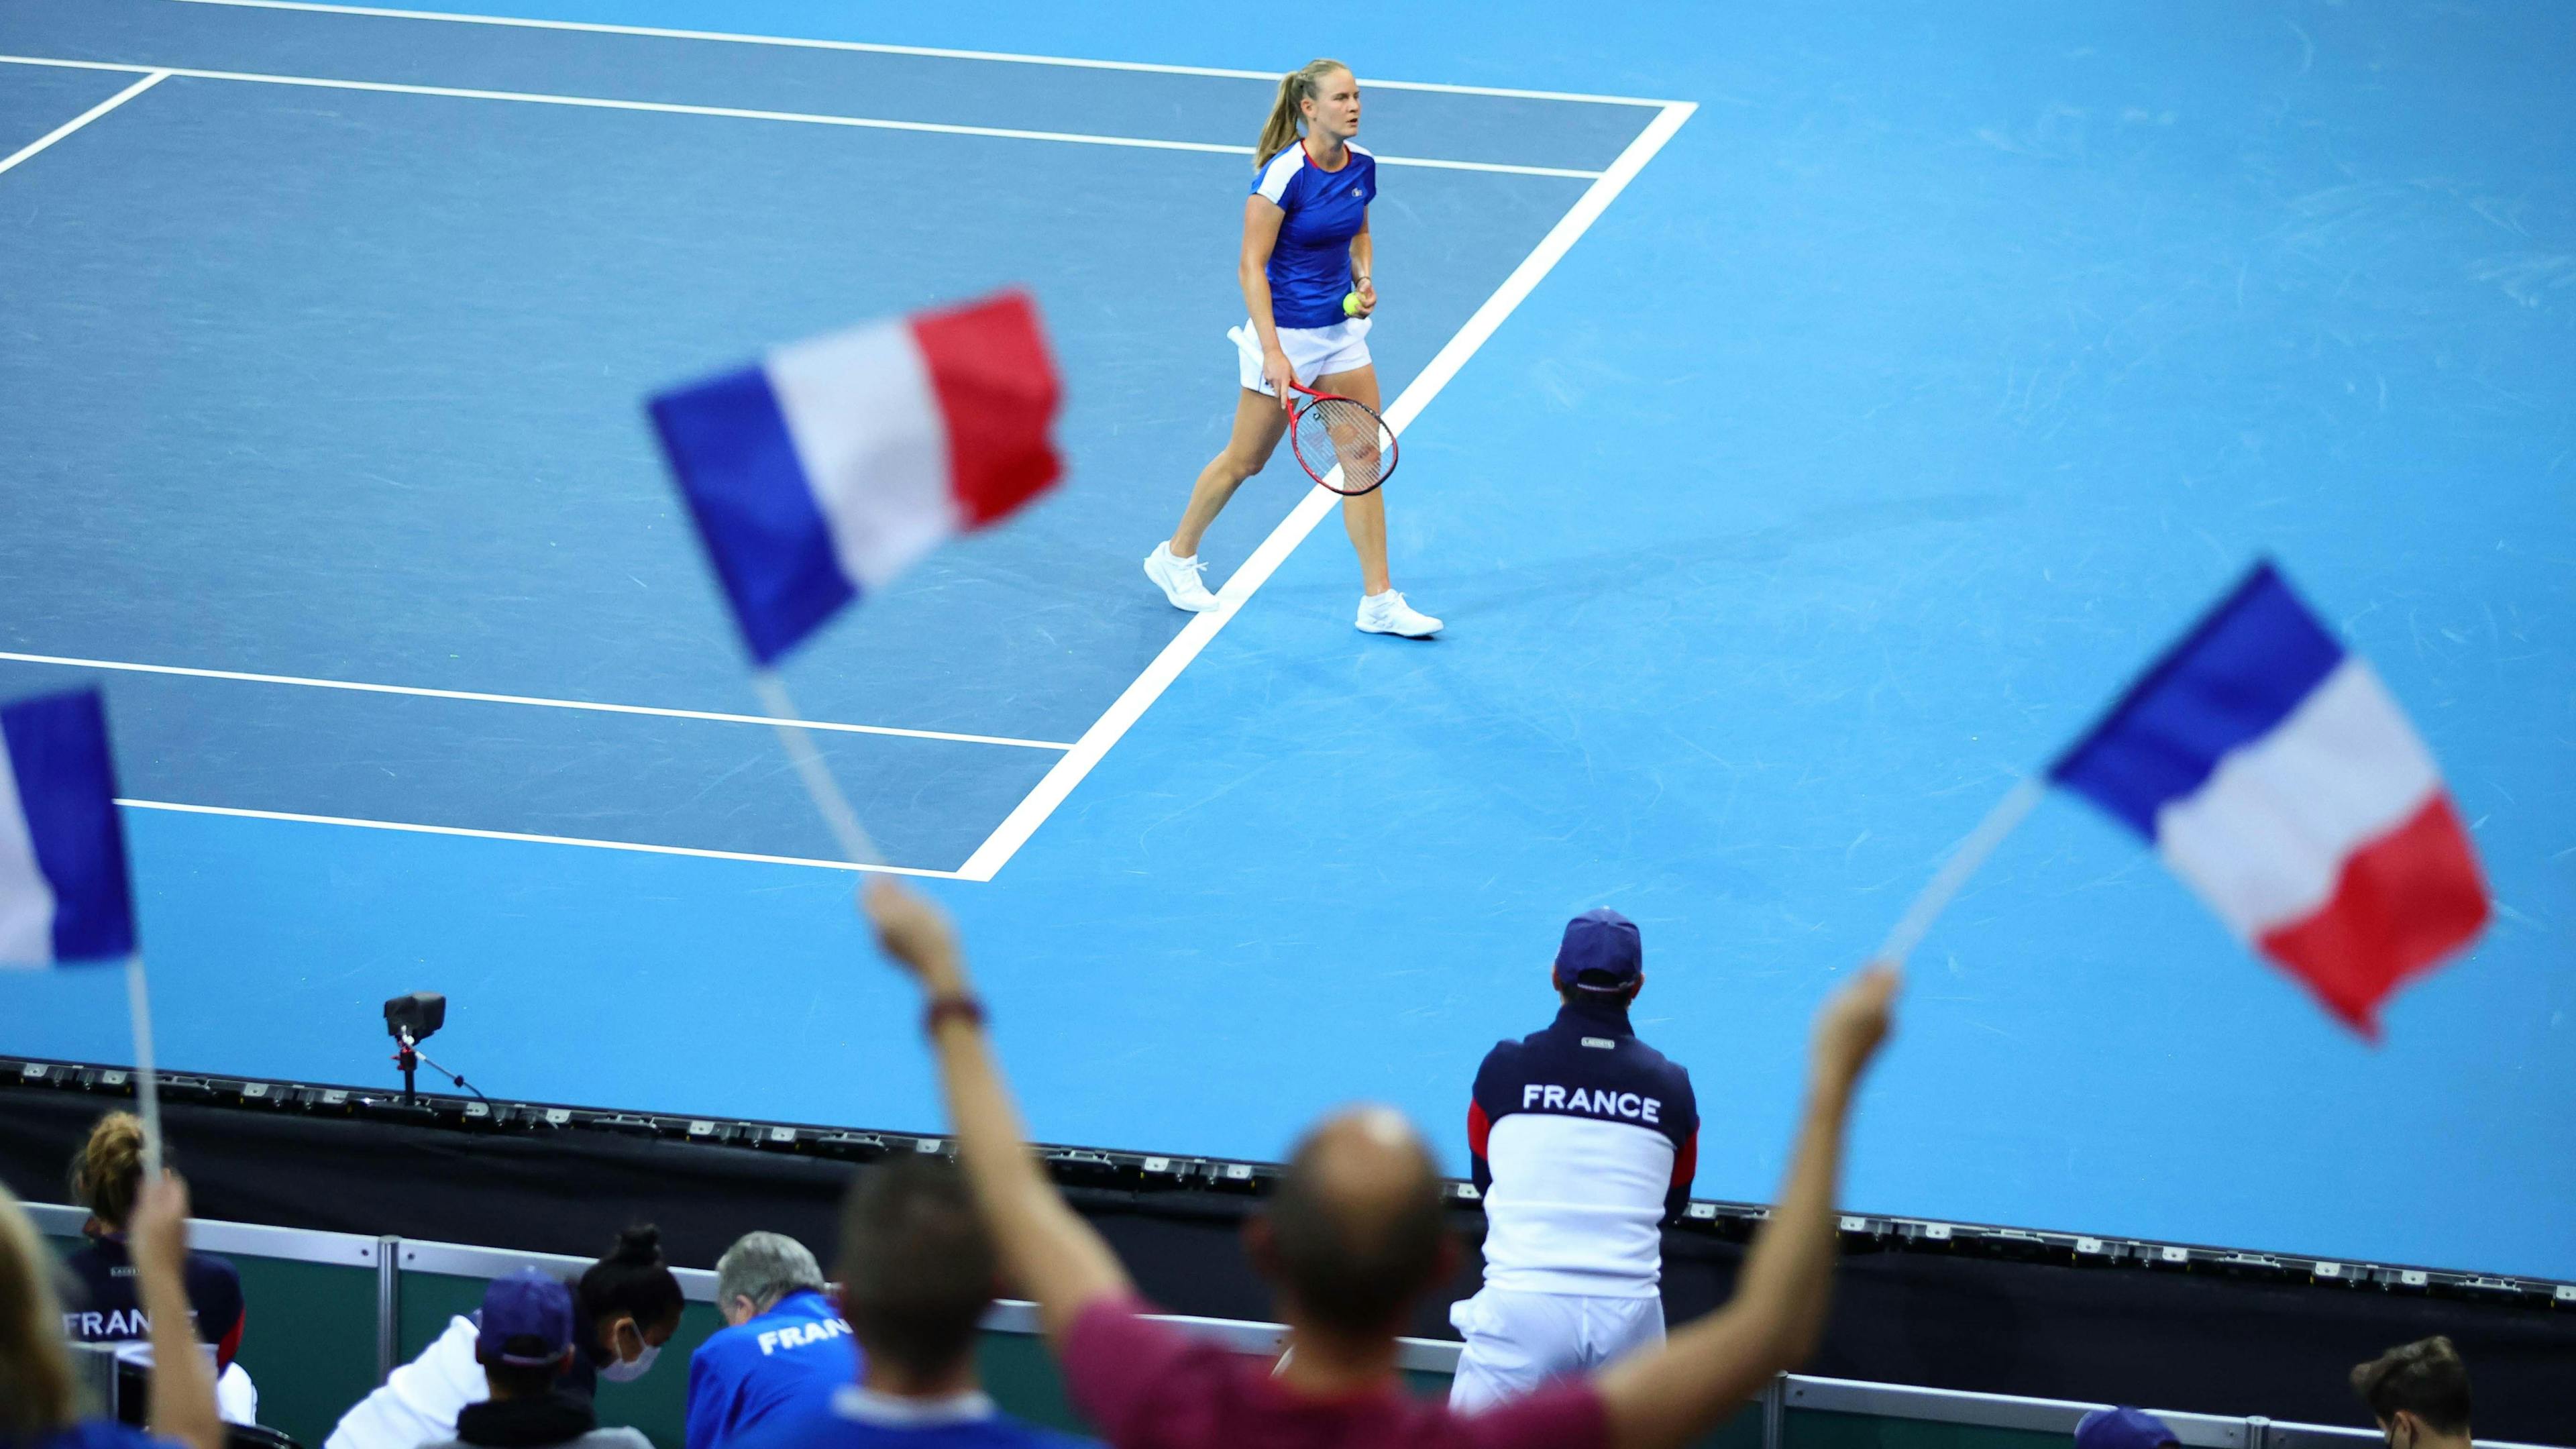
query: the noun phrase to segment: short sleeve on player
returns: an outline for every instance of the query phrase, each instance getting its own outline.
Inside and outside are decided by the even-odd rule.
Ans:
[[[1252,189],[1253,193],[1285,208],[1287,189],[1305,159],[1302,146],[1293,146],[1274,157],[1256,173]]]

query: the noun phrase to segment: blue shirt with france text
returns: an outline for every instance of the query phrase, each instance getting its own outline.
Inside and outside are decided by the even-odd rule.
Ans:
[[[860,1365],[858,1348],[836,1306],[821,1292],[808,1289],[790,1293],[762,1315],[714,1333],[691,1355],[685,1442],[688,1449],[720,1449],[773,1415],[792,1415],[827,1405],[836,1389],[856,1381]]]

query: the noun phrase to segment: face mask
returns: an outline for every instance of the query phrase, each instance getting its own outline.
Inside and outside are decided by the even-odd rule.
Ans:
[[[653,1365],[660,1351],[658,1346],[646,1344],[634,1360],[619,1359],[602,1366],[599,1371],[601,1377],[611,1382],[624,1383],[639,1379],[647,1373]]]

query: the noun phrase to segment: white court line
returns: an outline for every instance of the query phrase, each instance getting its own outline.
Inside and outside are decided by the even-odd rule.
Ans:
[[[880,130],[1229,155],[1252,156],[1254,148],[1247,146],[770,110],[412,84],[6,55],[0,55],[0,63],[125,72],[150,71],[153,75],[316,88],[806,124]],[[1576,179],[1596,179],[1604,173],[1561,168],[1381,155],[1375,158],[1384,165]]]
[[[960,879],[989,882],[1017,850],[1339,502],[1338,496],[1320,487],[1310,490],[1218,592],[1221,608],[1196,615],[958,870]],[[1399,435],[1429,404],[1694,112],[1694,103],[1666,105],[1383,414],[1389,427]]]
[[[769,716],[703,711],[336,680],[235,671],[0,651],[0,661],[294,686],[371,693],[766,726],[779,723]],[[846,723],[802,722],[806,729],[847,733],[889,736],[1062,751],[1074,746],[1054,741]]]
[[[1221,609],[1194,617],[957,871],[862,866],[837,861],[134,799],[118,802],[136,808],[812,867],[988,881],[1329,512],[1338,498],[1317,488],[1309,492],[1220,590]],[[1586,192],[1385,413],[1389,426],[1401,433],[1697,109],[1693,103],[1671,101],[1606,170],[1598,173],[1480,163],[1424,161],[1380,156],[1380,162],[1592,179]],[[1240,154],[1249,148],[629,101],[0,55],[0,62],[143,73],[147,79],[95,111],[95,115],[169,75],[275,84],[905,130]],[[0,657],[400,693],[769,724],[769,719],[456,692],[19,655]],[[1064,746],[994,737],[935,736],[1051,748]],[[868,733],[929,734],[866,726],[815,726]],[[1651,104],[1604,97],[1529,95],[1539,98]],[[960,52],[958,58],[1046,60]],[[284,0],[259,0],[276,8],[342,8],[286,4]],[[1118,69],[1162,69],[1106,63],[1064,62]]]
[[[171,71],[154,68],[134,68],[148,70],[141,79],[0,161],[0,173],[4,173],[40,153],[168,77]]]
[[[1273,72],[805,38],[318,3],[307,0],[187,0],[192,3],[275,10],[743,44],[905,56],[1262,81],[1276,85],[1282,74]],[[1671,102],[1643,98],[1436,83],[1371,79],[1365,85],[1388,89],[1507,98],[1651,107],[1668,106]]]
[[[119,798],[115,804],[135,809],[372,829],[376,830],[594,848],[627,852],[705,858],[765,864],[789,865],[853,872],[882,873],[956,880],[960,872],[888,865],[864,865],[832,860],[483,829],[137,799]]]

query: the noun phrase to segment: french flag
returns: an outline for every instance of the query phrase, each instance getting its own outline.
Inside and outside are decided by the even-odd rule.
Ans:
[[[2307,985],[2339,1019],[2375,1040],[2377,1007],[2396,986],[2472,940],[2488,918],[2489,897],[2470,842],[2428,750],[2367,662],[2343,649],[2268,562],[2260,565],[2124,696],[2101,722],[2052,767],[2051,779],[2091,800],[2154,844],[2166,862],[2234,932]]]
[[[0,706],[0,961],[0,965],[41,967],[68,963],[120,961],[134,953],[135,934],[103,702],[95,689],[23,699]]]
[[[884,585],[951,535],[996,523],[1054,484],[1062,469],[1049,435],[1061,391],[1035,308],[1025,293],[1013,291],[961,306],[866,326],[777,349],[759,364],[651,398],[649,410],[751,652],[762,666],[770,665],[857,596]]]

